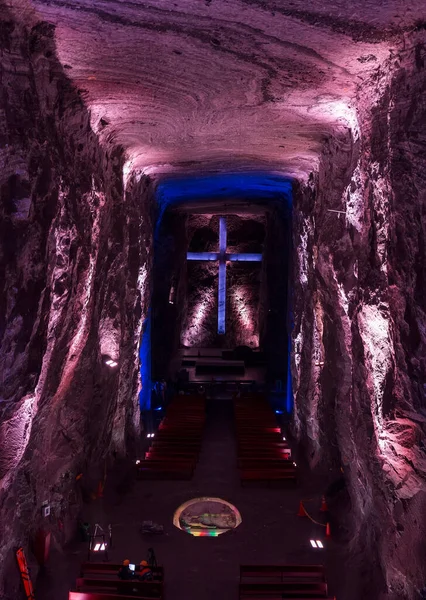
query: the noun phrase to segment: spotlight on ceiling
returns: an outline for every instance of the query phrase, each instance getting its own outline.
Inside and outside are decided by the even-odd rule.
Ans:
[[[322,549],[324,548],[323,543],[319,540],[310,540],[310,543],[313,548],[318,549]]]

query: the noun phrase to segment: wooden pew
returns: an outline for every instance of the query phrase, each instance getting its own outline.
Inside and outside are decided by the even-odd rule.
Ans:
[[[185,440],[158,440],[158,441],[153,444],[149,447],[153,450],[160,448],[169,450],[171,454],[175,450],[186,450],[195,454],[198,454],[201,448],[201,443],[194,444],[190,442],[185,442]]]
[[[151,458],[154,459],[177,459],[175,460],[183,459],[183,460],[187,459],[197,461],[198,459],[198,453],[196,453],[192,450],[188,450],[168,447],[164,448],[159,447],[150,449],[146,454],[146,460]]]
[[[267,441],[260,439],[252,438],[254,439],[243,439],[237,439],[237,447],[244,448],[248,447],[251,448],[257,448],[262,449],[260,448],[283,449],[288,449],[289,447],[286,442],[282,441]]]
[[[322,599],[329,600],[324,568],[322,565],[240,565],[240,572],[239,595],[240,600],[253,600],[280,600],[284,598],[290,600],[318,600]]]
[[[240,565],[240,583],[247,582],[254,582],[257,580],[266,578],[270,579],[273,578],[283,582],[287,579],[304,579],[325,582],[325,570],[323,565]]]
[[[277,583],[241,583],[239,587],[239,595],[240,599],[254,597],[252,596],[268,598],[281,593],[281,598],[309,598],[314,599],[327,598],[327,583],[322,581],[288,581]]]
[[[118,577],[118,573],[122,565],[114,563],[98,563],[86,562],[81,565],[81,578],[87,578],[93,576],[100,575],[104,578],[111,576]],[[157,566],[155,567],[150,567],[155,580],[162,581],[164,580],[164,571],[162,566]],[[136,575],[140,570],[140,566],[137,564],[135,569]]]
[[[275,450],[270,451],[266,450],[254,451],[249,449],[238,452],[238,460],[252,459],[255,460],[284,460],[289,461],[291,458],[291,452],[286,450],[274,451]]]
[[[162,598],[163,594],[163,583],[152,581],[141,582],[135,580],[125,581],[118,579],[106,579],[84,578],[78,578],[76,582],[76,590],[79,592],[89,592],[91,591],[99,593],[116,593],[125,594],[129,596],[158,598]]]
[[[200,434],[195,435],[184,432],[168,431],[163,430],[162,432],[158,432],[154,439],[158,443],[163,442],[182,442],[193,445],[201,445],[202,435]]]
[[[69,594],[68,600],[153,600],[153,596],[137,595],[133,594],[129,596],[130,595],[125,595],[120,592],[118,593],[101,592],[87,591],[70,591]],[[155,596],[156,600],[161,600],[162,596]]]
[[[288,460],[283,457],[277,458],[267,458],[248,457],[244,458],[238,458],[237,463],[238,467],[244,469],[257,468],[276,468],[285,469],[293,472],[295,471],[295,467],[292,461]]]
[[[201,448],[202,439],[205,420],[205,398],[198,395],[190,396],[176,396],[167,409],[166,414],[150,444],[149,450],[145,454],[145,459],[137,464],[137,475],[139,479],[182,479],[187,480],[192,477]]]

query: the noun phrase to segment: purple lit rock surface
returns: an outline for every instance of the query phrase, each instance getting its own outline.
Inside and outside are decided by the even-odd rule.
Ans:
[[[425,219],[426,65],[424,3],[417,0],[310,2],[279,3],[267,0],[119,2],[12,0],[0,3],[0,355],[1,367],[0,440],[0,596],[12,600],[20,594],[13,549],[22,544],[27,550],[32,536],[43,523],[40,504],[50,500],[52,543],[60,549],[72,535],[82,502],[116,454],[132,453],[139,440],[139,342],[152,288],[152,245],[155,186],[165,174],[261,170],[294,177],[293,246],[291,260],[293,293],[292,376],[295,405],[293,429],[314,471],[327,485],[342,467],[347,485],[330,500],[332,516],[342,538],[350,541],[353,557],[347,583],[349,599],[413,600],[425,581],[425,330]],[[91,484],[81,490],[74,479],[81,471]],[[117,369],[105,367],[105,356],[118,361]],[[247,307],[247,289],[236,295]],[[217,328],[206,319],[204,335]],[[188,310],[197,306],[197,293],[188,302]]]

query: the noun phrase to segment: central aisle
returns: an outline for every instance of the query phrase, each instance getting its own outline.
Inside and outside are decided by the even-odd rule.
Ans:
[[[113,523],[113,546],[108,556],[112,562],[121,562],[125,557],[136,563],[145,558],[149,547],[154,547],[159,565],[164,565],[165,579],[165,599],[171,600],[237,600],[239,571],[240,564],[311,564],[326,563],[326,551],[316,551],[311,548],[309,540],[323,535],[323,530],[314,525],[306,518],[297,517],[299,501],[307,491],[292,485],[279,488],[257,487],[241,487],[236,464],[236,445],[234,432],[233,405],[231,397],[219,394],[207,400],[207,421],[200,458],[192,481],[135,481],[132,468],[125,476],[123,471],[108,479],[104,497],[87,507],[85,517],[90,522]],[[242,523],[237,529],[216,537],[194,537],[176,528],[172,523],[175,510],[185,501],[202,496],[220,497],[235,505],[241,513]],[[68,600],[67,590],[74,584],[78,564],[86,559],[87,545],[80,543],[64,556],[58,556],[56,563],[52,559],[49,570],[50,584],[41,587],[37,600]],[[139,531],[143,520],[151,520],[164,526],[165,535],[143,536]]]

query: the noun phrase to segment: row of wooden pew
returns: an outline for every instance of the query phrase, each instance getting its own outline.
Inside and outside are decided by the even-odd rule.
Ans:
[[[170,404],[146,454],[145,459],[140,461],[138,465],[138,478],[143,479],[165,479],[188,480],[192,478],[200,452],[205,421],[205,396],[195,394],[193,395],[177,395]]]
[[[323,565],[242,565],[240,569],[239,588],[239,600],[333,600],[328,594],[328,588]],[[81,570],[81,577],[77,579],[75,590],[69,592],[69,600],[126,600],[131,598],[142,600],[150,599],[161,600],[163,596],[164,571],[162,567],[151,567],[154,579],[146,582],[132,581],[123,581],[118,578],[118,572],[121,565],[108,563],[83,563]]]
[[[279,600],[283,599],[292,600],[333,600],[328,594],[328,589],[324,569],[322,565],[281,565],[277,566],[259,565],[251,566],[245,565],[240,567],[239,600]]]
[[[254,482],[296,481],[297,477],[296,467],[291,458],[291,451],[287,443],[283,438],[280,429],[277,425],[275,415],[266,398],[261,394],[248,394],[241,397],[234,397],[234,409],[236,429],[238,466],[240,470],[241,483]]]
[[[118,574],[121,565],[109,563],[92,563],[88,562],[82,564],[80,576],[76,581],[75,590],[69,591],[69,600],[145,600],[149,599],[161,600],[163,597],[163,589],[164,573],[162,567],[150,567],[154,577],[152,581],[139,581],[135,580],[125,581],[119,579]],[[140,566],[137,566],[135,572],[138,572]]]

